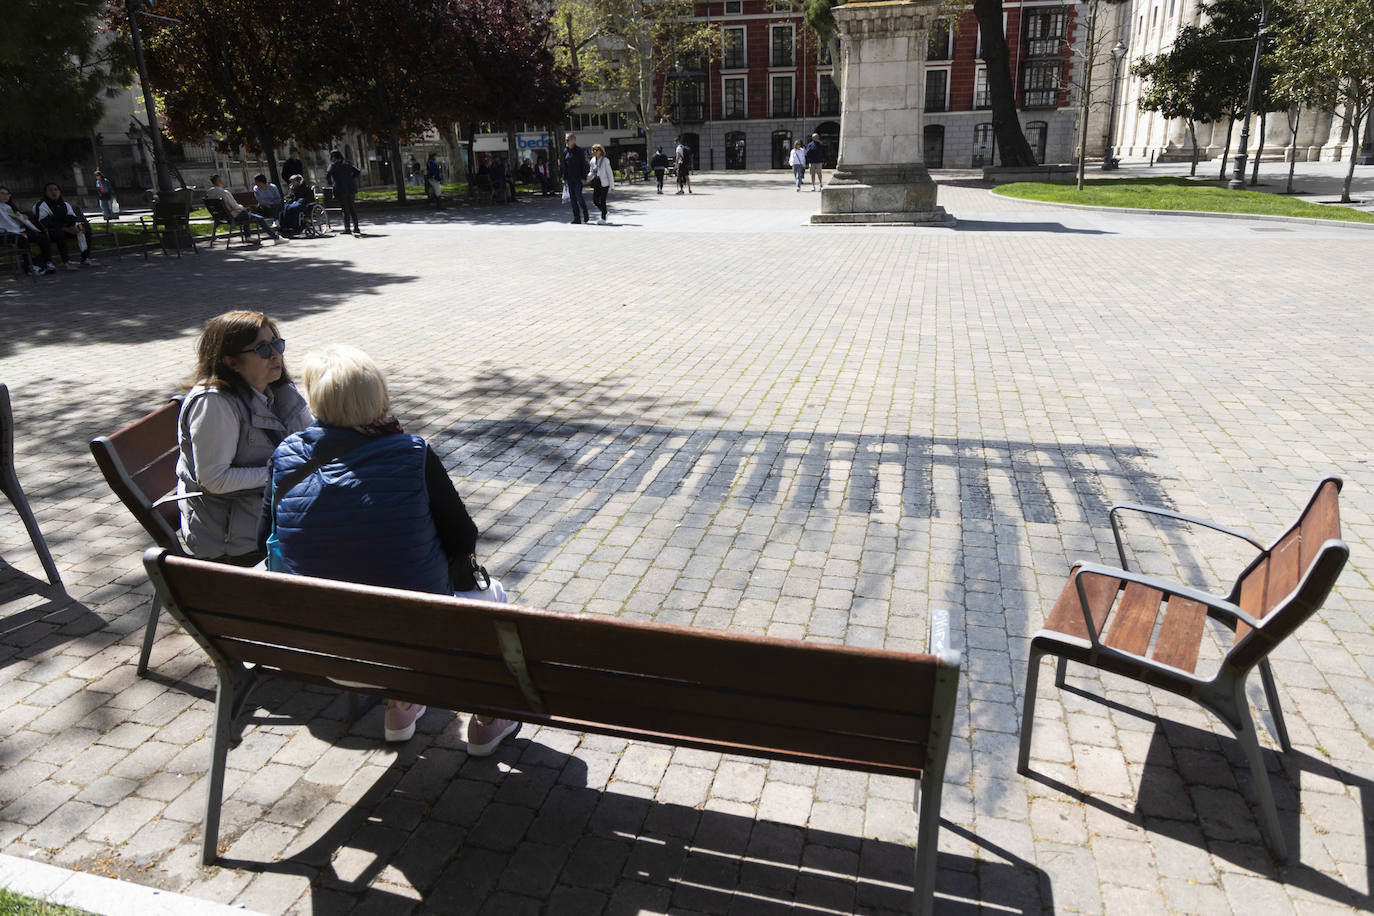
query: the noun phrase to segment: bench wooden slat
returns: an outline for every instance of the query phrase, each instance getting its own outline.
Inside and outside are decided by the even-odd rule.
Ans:
[[[1305,570],[1310,567],[1323,543],[1330,539],[1339,539],[1340,529],[1338,503],[1338,490],[1333,483],[1325,483],[1315,498],[1312,506],[1302,520],[1300,528],[1301,534],[1301,569]]]
[[[558,698],[571,695],[611,704],[632,695],[636,702],[664,709],[689,708],[717,717],[738,716],[740,700],[747,700],[750,720],[763,719],[787,727],[811,727],[818,719],[853,734],[870,735],[922,734],[929,728],[928,717],[873,708],[838,697],[825,701],[796,698],[789,689],[790,682],[779,682],[767,692],[747,693],[721,686],[707,672],[692,682],[673,681],[657,675],[650,666],[638,672],[622,672],[535,661],[528,666],[535,686],[550,713],[559,714]],[[333,634],[300,631],[289,626],[190,611],[188,618],[204,631],[222,634],[217,640],[227,655],[241,662],[286,667],[289,656],[281,650],[292,648],[314,655],[367,660],[455,681],[453,696],[463,697],[478,684],[498,685],[507,690],[513,681],[501,657],[436,648],[429,644],[392,644]],[[905,708],[913,708],[933,689],[933,675],[920,671],[906,683],[892,685],[887,694],[911,693]],[[373,677],[382,678],[388,671],[380,667]],[[300,669],[303,673],[318,673],[314,666]],[[363,679],[386,687],[389,681]]]
[[[1160,591],[1135,583],[1126,583],[1121,599],[1111,617],[1111,626],[1104,640],[1105,644],[1132,654],[1143,655],[1148,647],[1163,597]]]
[[[1191,673],[1195,672],[1207,614],[1207,608],[1198,602],[1175,595],[1168,598],[1153,657],[1156,661]]]
[[[924,733],[912,727],[905,742],[898,737],[851,734],[836,729],[847,722],[812,716],[812,727],[789,727],[754,716],[753,698],[740,698],[732,715],[716,715],[690,702],[691,690],[681,690],[684,701],[670,707],[657,706],[631,689],[616,698],[615,721],[623,735],[693,735],[699,739],[733,747],[743,745],[765,757],[782,751],[814,761],[864,761],[913,773],[924,765],[924,742],[917,737]],[[340,679],[386,688],[378,691],[349,688],[428,703],[439,708],[454,708],[556,725],[604,720],[607,704],[605,697],[543,692],[549,713],[535,713],[514,686],[469,680],[457,675],[444,675],[351,661],[302,651],[256,645],[239,657],[291,675],[304,674],[338,685]],[[226,649],[249,648],[246,644],[226,641]]]
[[[242,621],[282,622],[323,635],[344,630],[365,639],[394,644],[402,627],[431,648],[501,655],[492,622],[538,619],[538,628],[520,628],[527,655],[546,661],[591,668],[612,667],[608,660],[623,659],[627,670],[649,670],[664,678],[692,682],[702,675],[703,652],[713,660],[712,680],[727,688],[766,693],[785,683],[797,698],[824,702],[848,695],[864,696],[877,709],[900,709],[920,700],[921,683],[909,683],[910,656],[875,649],[800,643],[705,630],[644,623],[628,631],[623,621],[605,617],[485,604],[460,604],[444,596],[410,594],[403,626],[394,616],[395,591],[360,589],[351,593],[348,608],[321,596],[320,580],[291,576],[265,596],[256,584],[263,572],[240,576],[216,569],[185,584],[182,602],[185,607],[232,605]],[[823,667],[812,663],[824,658]]]
[[[173,400],[164,406],[110,435],[110,440],[117,444],[119,454],[129,472],[135,475],[170,452],[175,453],[177,440],[180,400]]]
[[[1044,628],[1087,640],[1089,636],[1084,620],[1076,584],[1077,570],[1075,566],[1045,622]],[[1099,633],[1121,586],[1121,580],[1097,575],[1084,576],[1084,589],[1087,596],[1092,618]]]
[[[1283,538],[1273,549],[1270,555],[1270,572],[1265,594],[1262,620],[1286,597],[1296,588],[1304,570],[1301,564],[1302,549],[1300,529],[1295,529]]]

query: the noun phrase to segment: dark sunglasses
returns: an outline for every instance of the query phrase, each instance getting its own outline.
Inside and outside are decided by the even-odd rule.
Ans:
[[[274,351],[279,354],[284,354],[286,343],[284,339],[280,337],[276,337],[269,341],[263,341],[243,350],[239,351],[239,354],[245,354],[251,352],[256,353],[261,359],[269,359]]]

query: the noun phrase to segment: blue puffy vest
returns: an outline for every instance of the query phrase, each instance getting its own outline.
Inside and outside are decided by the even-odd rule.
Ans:
[[[362,443],[312,473],[281,497],[276,510],[276,532],[287,573],[442,594],[452,594],[448,565],[430,510],[425,476],[426,442],[419,436],[396,434],[367,439],[350,429],[314,426],[285,438],[277,448],[270,463],[273,493],[284,477],[310,459],[317,447],[330,447],[341,439],[357,439]]]

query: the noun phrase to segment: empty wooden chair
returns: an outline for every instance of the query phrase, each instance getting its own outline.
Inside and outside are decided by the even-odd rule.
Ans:
[[[0,383],[0,491],[11,501],[23,522],[50,583],[60,589],[64,589],[59,573],[18,480],[14,463],[14,424],[7,384]]]
[[[1290,744],[1268,658],[1268,654],[1322,605],[1346,562],[1350,550],[1340,536],[1338,497],[1342,482],[1335,476],[1322,481],[1297,522],[1268,547],[1240,532],[1171,511],[1131,505],[1114,506],[1110,516],[1121,560],[1120,570],[1095,564],[1075,565],[1042,630],[1033,637],[1029,654],[1017,771],[1028,774],[1038,673],[1043,655],[1058,656],[1056,684],[1063,687],[1068,660],[1138,680],[1194,700],[1225,722],[1239,740],[1250,768],[1260,810],[1260,825],[1273,854],[1282,861],[1288,855],[1245,691],[1247,675],[1258,666],[1280,746],[1288,751]],[[1152,576],[1128,571],[1118,515],[1129,510],[1200,525],[1245,540],[1260,552],[1243,570],[1225,598]],[[1233,642],[1213,673],[1196,671],[1206,622],[1209,616],[1234,632]]]
[[[186,555],[179,536],[180,512],[176,499],[176,464],[179,456],[178,427],[181,399],[176,397],[169,403],[112,434],[92,439],[90,446],[95,460],[111,489],[158,546],[176,555]],[[145,677],[161,605],[161,596],[155,591],[151,604],[138,666],[138,675]]]

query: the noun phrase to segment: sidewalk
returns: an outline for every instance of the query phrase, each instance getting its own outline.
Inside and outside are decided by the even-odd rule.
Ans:
[[[808,227],[818,201],[780,173],[703,174],[683,197],[632,187],[612,193],[610,226],[573,226],[558,200],[363,220],[367,235],[118,263],[0,287],[0,373],[15,403],[17,472],[67,583],[70,599],[50,593],[11,509],[0,511],[0,853],[264,913],[903,913],[910,906],[912,783],[530,727],[485,761],[463,752],[464,714],[431,709],[406,745],[382,743],[378,709],[353,724],[336,692],[285,688],[258,692],[243,743],[229,753],[220,866],[201,868],[198,854],[214,680],[201,650],[164,615],[147,680],[133,674],[151,589],[138,561],[146,540],[97,475],[87,442],[164,402],[189,370],[197,328],[222,309],[257,303],[281,324],[289,367],[326,342],[361,345],[386,369],[400,422],[433,443],[483,532],[478,554],[521,603],[755,633],[922,651],[931,608],[947,608],[966,665],[945,796],[938,889],[943,912],[1319,914],[1374,910],[1374,587],[1374,478],[1367,447],[1374,438],[1374,308],[1359,300],[1374,236],[1342,227],[1075,211],[1001,201],[979,186],[940,188],[957,227]],[[1014,772],[1027,647],[1075,560],[1115,561],[1106,512],[1115,501],[1162,504],[1273,538],[1327,472],[1343,475],[1342,522],[1353,557],[1335,593],[1274,661],[1294,751],[1281,756],[1259,726],[1294,863],[1273,863],[1260,840],[1242,759],[1223,726],[1168,696],[1073,672],[1063,692],[1042,672],[1032,779]],[[1151,568],[1212,584],[1240,558],[1226,542],[1181,534],[1167,551],[1132,543]]]

